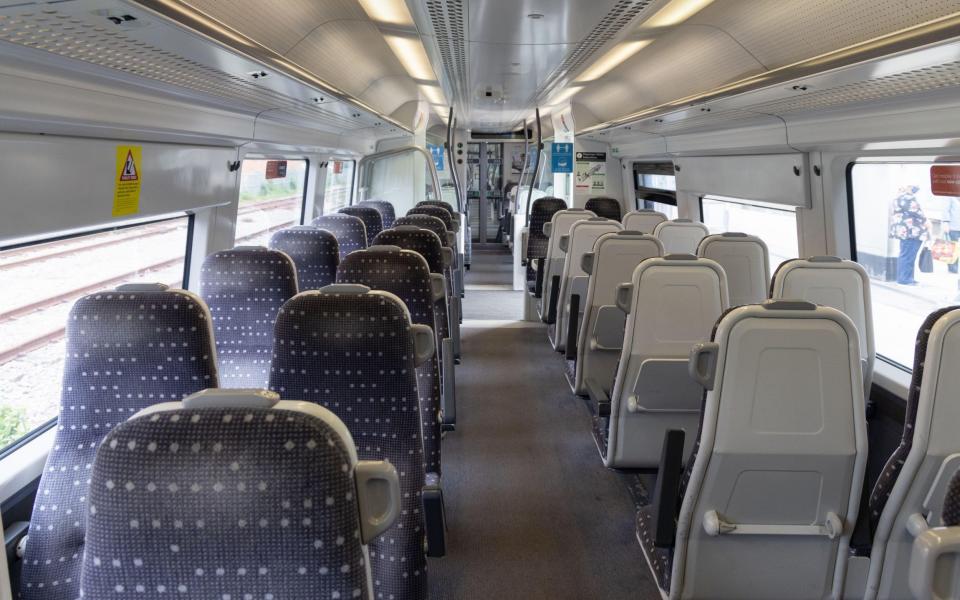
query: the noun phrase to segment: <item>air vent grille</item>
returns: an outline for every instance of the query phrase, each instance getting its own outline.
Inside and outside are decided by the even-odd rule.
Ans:
[[[366,126],[365,122],[322,109],[311,100],[299,100],[267,88],[245,77],[224,72],[129,36],[104,19],[94,15],[74,15],[51,9],[47,5],[42,12],[28,12],[15,15],[0,15],[0,41],[19,45],[80,61],[127,75],[181,88],[216,98],[242,110],[257,112],[276,109],[309,120],[312,125],[337,129],[354,129]]]
[[[640,15],[655,0],[618,0],[614,6],[574,49],[570,51],[563,61],[547,78],[538,90],[536,97],[540,98],[562,79],[569,74],[577,71],[592,59],[596,53]]]
[[[457,101],[462,104],[466,100],[467,80],[467,70],[466,31],[464,15],[464,0],[426,0],[426,6],[434,32],[440,55],[447,77]]]

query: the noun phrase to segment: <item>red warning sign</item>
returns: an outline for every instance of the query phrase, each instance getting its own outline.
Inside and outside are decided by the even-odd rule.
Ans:
[[[265,171],[265,179],[272,179],[285,178],[287,173],[287,161],[283,160],[270,160],[272,161],[267,161]]]
[[[930,168],[931,190],[934,195],[943,196],[960,197],[960,165],[935,165]]]
[[[120,181],[139,181],[139,176],[137,170],[136,163],[132,151],[128,150],[124,165],[120,174]]]

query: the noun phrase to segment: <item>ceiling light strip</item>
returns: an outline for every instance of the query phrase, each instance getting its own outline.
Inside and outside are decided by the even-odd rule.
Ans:
[[[960,37],[960,12],[944,17],[794,63],[743,79],[710,91],[696,94],[644,109],[621,118],[584,128],[581,134],[604,130],[635,122],[643,118],[662,115],[682,108],[761,89],[840,69],[855,64],[939,43],[952,38]]]
[[[405,131],[413,132],[408,126],[376,110],[361,100],[321,79],[308,70],[289,60],[280,54],[262,45],[193,7],[179,0],[130,0],[133,4],[161,17],[167,19],[211,40],[250,60],[261,64],[266,68],[290,77],[322,93],[336,98],[358,109],[377,116],[381,120]]]

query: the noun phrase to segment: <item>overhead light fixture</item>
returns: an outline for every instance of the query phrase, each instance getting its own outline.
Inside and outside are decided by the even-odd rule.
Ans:
[[[384,34],[384,38],[405,69],[412,78],[423,81],[436,81],[436,77],[422,42],[419,38],[398,35]]]
[[[528,14],[527,17],[528,18],[532,20],[538,20],[543,18],[545,14],[533,12]]]
[[[360,4],[371,20],[381,23],[407,27],[412,27],[414,24],[413,20],[404,0],[359,0]]]
[[[639,40],[637,41],[623,42],[617,45],[595,62],[576,79],[577,82],[588,82],[598,79],[631,57],[652,42],[652,40]]]
[[[551,100],[546,103],[549,105],[556,105],[561,104],[566,101],[570,99],[579,92],[583,88],[577,87],[567,87],[558,94],[554,96]]]
[[[438,86],[425,84],[420,84],[419,88],[430,104],[437,105],[445,105],[446,103],[442,90]]]
[[[681,23],[711,4],[714,0],[672,0],[643,23],[641,27],[668,27]]]

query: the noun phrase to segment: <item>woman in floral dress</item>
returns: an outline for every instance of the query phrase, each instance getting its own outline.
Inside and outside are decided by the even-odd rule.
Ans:
[[[929,239],[929,229],[930,225],[915,195],[920,188],[916,186],[908,186],[898,191],[898,195],[894,201],[890,229],[890,237],[899,240],[899,254],[897,264],[897,283],[903,285],[914,285],[918,283],[914,277],[914,273],[917,255],[924,241]]]

